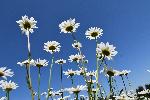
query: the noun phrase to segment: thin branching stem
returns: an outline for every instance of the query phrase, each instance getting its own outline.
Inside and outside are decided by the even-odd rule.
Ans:
[[[78,50],[80,55],[82,56],[81,61],[81,65],[84,71],[83,76],[87,86],[89,86],[88,84],[88,80],[87,80],[85,68],[83,56],[80,48]],[[89,100],[91,100],[90,95],[91,97],[91,91],[89,90],[92,90],[88,87],[88,92]],[[77,40],[73,33],[71,33],[73,40],[77,42]]]

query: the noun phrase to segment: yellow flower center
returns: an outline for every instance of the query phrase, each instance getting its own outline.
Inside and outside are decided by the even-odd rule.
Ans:
[[[9,91],[13,90],[12,89],[11,87],[8,87],[4,90]]]
[[[114,76],[115,73],[112,71],[107,71],[107,74],[110,76]]]
[[[73,26],[68,26],[67,28],[66,26],[66,31],[71,32],[72,32],[73,28]]]
[[[94,32],[90,34],[92,35],[90,36],[94,37],[98,36],[98,33],[96,32]]]
[[[44,66],[40,64],[36,64],[37,67],[42,67]]]
[[[110,55],[110,51],[106,50],[108,49],[103,49],[105,50],[102,50],[102,54],[106,56],[109,56]]]
[[[27,21],[25,21],[25,23],[23,25],[26,30],[31,28],[31,24]]]
[[[0,77],[4,76],[4,73],[2,72],[0,72]]]
[[[54,51],[56,48],[55,46],[50,46],[49,49],[50,50]]]

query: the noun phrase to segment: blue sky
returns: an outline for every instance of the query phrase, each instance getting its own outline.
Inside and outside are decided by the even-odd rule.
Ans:
[[[100,27],[104,30],[104,34],[98,41],[109,42],[117,47],[116,49],[118,52],[117,56],[108,64],[116,69],[121,70],[125,69],[129,69],[133,72],[129,76],[132,81],[133,88],[150,82],[150,78],[148,77],[150,74],[144,70],[150,69],[150,44],[149,46],[150,40],[150,11],[149,13],[150,5],[149,7],[150,0],[42,0],[1,0],[0,13],[1,11],[0,20],[1,24],[0,25],[0,43],[1,47],[0,52],[1,57],[0,60],[1,61],[0,66],[7,66],[12,69],[15,73],[14,77],[8,79],[14,81],[19,84],[20,87],[17,90],[13,91],[10,98],[13,100],[30,100],[30,96],[26,87],[25,74],[25,69],[17,65],[16,63],[23,60],[27,58],[27,39],[25,35],[22,35],[20,30],[16,21],[26,14],[31,17],[33,16],[38,22],[37,26],[39,27],[31,36],[31,50],[33,59],[41,58],[49,60],[51,59],[51,55],[43,50],[43,44],[48,41],[53,40],[60,42],[62,47],[60,53],[56,53],[56,59],[61,58],[68,59],[68,56],[77,52],[70,46],[73,41],[70,35],[65,34],[61,33],[58,26],[61,22],[70,18],[75,18],[77,22],[81,23],[81,25],[78,29],[76,33],[76,37],[82,42],[83,46],[82,50],[89,61],[89,69],[95,69],[95,50],[95,42],[89,40],[85,38],[85,32],[89,27],[93,27],[95,26]],[[59,75],[59,65],[54,65],[53,70],[53,74],[52,85],[56,90],[60,84]],[[41,91],[45,91],[47,87],[48,72],[48,68],[42,68]],[[37,89],[37,69],[32,67],[32,76],[33,80],[34,88]],[[78,69],[75,65],[69,63],[64,66],[64,70],[67,70],[69,68]],[[66,87],[70,87],[70,80],[64,77]],[[0,91],[0,96],[4,95],[1,89]],[[81,84],[79,80],[77,80],[77,83]]]

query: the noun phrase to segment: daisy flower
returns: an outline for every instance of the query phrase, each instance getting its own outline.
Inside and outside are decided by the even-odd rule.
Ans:
[[[49,91],[49,94],[46,93],[48,92],[44,92],[40,95],[47,97],[45,98],[49,97],[47,96],[51,97],[55,96],[55,92],[53,91]]]
[[[117,54],[119,52],[115,51],[116,46],[115,48],[114,46],[109,44],[108,41],[105,45],[102,41],[101,43],[97,45],[96,51],[98,55],[98,57],[102,58],[103,57],[107,58],[108,60],[113,59],[111,58]]]
[[[128,70],[124,70],[120,72],[119,71],[120,75],[127,75],[132,71]]]
[[[0,100],[7,100],[7,98],[5,97],[1,97]]]
[[[3,80],[1,81],[0,82],[0,86],[3,90],[8,91],[10,91],[18,88],[19,86],[15,83],[10,80],[9,82]]]
[[[18,21],[16,21],[19,25],[23,34],[24,33],[27,35],[29,35],[29,32],[33,33],[34,32],[33,29],[35,28],[39,28],[37,27],[36,27],[37,21],[35,21],[33,17],[29,18],[27,17],[29,16],[24,15],[26,16],[22,16],[22,19]]]
[[[87,72],[86,75],[87,76],[96,76],[96,71],[89,71],[91,72]]]
[[[70,18],[69,20],[65,21],[60,24],[59,23],[59,27],[61,31],[60,34],[61,32],[68,33],[76,32],[76,30],[80,25],[80,23],[76,23],[75,20],[76,19],[72,19]]]
[[[76,41],[76,43],[75,41],[72,45],[72,47],[76,49],[80,49],[82,46],[82,44],[81,43]]]
[[[91,80],[91,79],[87,81],[88,83],[92,84],[96,83],[96,80]]]
[[[78,85],[77,87],[73,87],[65,89],[70,93],[79,93],[79,92],[87,89],[87,86],[85,85]]]
[[[45,43],[44,44],[44,50],[51,53],[52,54],[55,52],[59,52],[60,51],[60,47],[62,47],[59,45],[61,44],[55,41],[49,41]]]
[[[80,68],[80,70],[76,70],[76,74],[79,75],[83,75],[87,70],[87,68]]]
[[[74,76],[76,73],[76,71],[71,70],[73,69],[68,69],[68,71],[63,71],[64,75],[68,75],[67,79],[70,75],[71,77]]]
[[[48,66],[48,61],[44,59],[42,61],[40,58],[34,61],[34,66],[41,68],[41,67]]]
[[[76,55],[70,55],[68,60],[71,62],[73,62],[73,61],[78,63],[84,58],[85,58],[84,54],[83,56],[79,54],[74,54]]]
[[[150,90],[149,89],[146,89],[144,90],[137,93],[141,95],[149,94],[150,92]]]
[[[11,71],[11,69],[6,69],[6,67],[1,67],[0,70],[0,77],[5,78],[3,79],[7,79],[8,76],[11,77],[14,75],[14,72]]]
[[[100,73],[103,73],[107,76],[111,76],[111,77],[120,75],[120,72],[111,68],[106,68],[102,70],[101,69]]]
[[[103,30],[100,28],[96,27],[92,27],[88,29],[85,34],[86,36],[86,38],[91,39],[89,40],[100,38],[101,35],[102,37],[103,32],[102,34]]]
[[[115,98],[115,100],[135,100],[135,98],[133,97],[128,96],[126,93],[123,92],[119,95],[121,96],[114,96]]]
[[[60,60],[57,60],[54,62],[58,64],[62,64],[66,63],[66,60],[62,59],[58,59]]]
[[[32,58],[29,62],[29,59],[28,59],[22,62],[18,62],[17,64],[21,66],[28,66],[30,62],[30,67],[31,65],[34,66],[34,60]]]
[[[56,100],[68,100],[68,98],[72,97],[70,95],[68,96],[64,96],[63,98],[61,97]]]

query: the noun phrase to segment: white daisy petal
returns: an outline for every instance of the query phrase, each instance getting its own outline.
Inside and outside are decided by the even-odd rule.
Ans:
[[[48,66],[48,61],[44,59],[42,61],[40,58],[34,61],[34,66],[39,67],[40,67]]]
[[[9,82],[3,80],[3,81],[0,82],[0,87],[5,91],[10,91],[15,89],[19,87],[18,85],[10,80]]]
[[[59,52],[60,51],[60,47],[61,47],[59,42],[53,41],[49,41],[45,43],[44,44],[44,50],[51,53],[52,54],[55,52]]]
[[[35,32],[32,30],[35,28],[39,28],[37,27],[36,26],[37,20],[36,22],[32,16],[29,20],[28,16],[24,15],[26,16],[22,16],[22,19],[18,21],[16,21],[19,25],[22,32],[22,33],[26,33],[24,34],[29,35],[29,31],[31,33]]]
[[[86,36],[86,38],[91,39],[89,40],[100,38],[101,35],[102,37],[103,32],[102,34],[103,30],[100,28],[96,27],[92,27],[88,29],[85,34]]]
[[[12,72],[11,69],[6,69],[6,67],[1,67],[0,70],[0,77],[5,78],[3,79],[7,79],[7,77],[12,77],[14,74],[13,70]]]
[[[58,59],[60,60],[57,60],[54,62],[58,64],[62,64],[66,63],[66,60],[62,59]]]
[[[61,31],[60,34],[61,32],[68,33],[76,32],[76,30],[80,25],[80,23],[75,23],[75,19],[71,19],[71,17],[69,20],[65,21],[60,24],[59,23],[59,27]]]
[[[96,50],[98,57],[102,58],[103,57],[107,58],[109,60],[113,59],[112,58],[112,56],[114,56],[119,52],[115,51],[115,46],[114,48],[112,44],[111,46],[108,42],[105,44],[102,42],[98,44]]]

